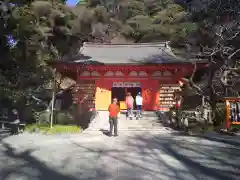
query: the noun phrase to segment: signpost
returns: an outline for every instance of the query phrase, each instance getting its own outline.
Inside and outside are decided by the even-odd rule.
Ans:
[[[112,87],[130,87],[128,88],[133,87],[141,87],[141,86],[140,82],[113,82]]]
[[[240,128],[240,97],[227,97],[222,99],[225,101],[226,116],[225,119],[226,124],[226,128],[229,129],[232,127],[235,128]]]

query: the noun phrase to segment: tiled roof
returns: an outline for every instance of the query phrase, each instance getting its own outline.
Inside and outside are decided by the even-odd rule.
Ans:
[[[182,63],[190,63],[186,59],[175,56],[170,47],[168,47],[167,43],[145,43],[123,44],[108,44],[88,43],[84,43],[84,44],[80,51],[81,56],[76,56],[72,62],[79,63],[88,62],[86,61],[105,64],[159,64]]]

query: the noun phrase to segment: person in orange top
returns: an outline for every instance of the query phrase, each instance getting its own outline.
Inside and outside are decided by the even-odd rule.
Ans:
[[[108,109],[109,113],[109,117],[110,129],[110,134],[108,135],[112,136],[112,133],[114,127],[114,136],[118,136],[118,116],[120,112],[120,109],[118,105],[117,104],[118,101],[117,98],[114,98],[112,103],[110,104]]]

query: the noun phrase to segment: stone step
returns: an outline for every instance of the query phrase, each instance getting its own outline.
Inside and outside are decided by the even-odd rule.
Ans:
[[[159,125],[120,125],[117,127],[121,128],[122,127],[123,128],[125,127],[129,127],[133,128],[131,127],[138,128],[152,128],[150,127],[154,128],[157,127],[155,128],[159,127],[163,127]]]
[[[159,123],[154,122],[152,123],[147,123],[143,122],[145,123],[141,123],[125,122],[119,122],[118,125],[119,123],[119,127],[126,127],[124,126],[131,127],[160,127],[163,126]],[[104,122],[106,123],[98,124],[93,124],[89,127],[95,127],[104,126],[108,126],[109,124],[109,122]]]
[[[138,129],[153,128],[155,129],[164,128],[161,124],[154,123],[152,124],[153,123],[149,124],[151,123],[147,124],[137,124],[123,123],[119,123],[118,126],[119,129],[124,129],[129,128],[134,129]],[[109,123],[106,123],[100,126],[92,126],[87,129],[94,129],[109,128]]]
[[[118,131],[120,132],[124,131],[122,132],[127,131],[147,131],[151,132],[152,131],[157,132],[155,131],[160,132],[168,132],[168,131],[167,129],[159,128],[119,128]],[[97,133],[103,131],[103,129],[90,129],[84,132],[86,133],[91,132],[95,132]],[[104,131],[110,130],[106,128],[105,127]]]
[[[130,119],[126,119],[126,117],[123,113],[119,118],[119,127],[118,125],[119,130],[123,130],[138,131],[143,131],[160,130],[162,129],[162,125],[159,123],[159,119],[155,112],[143,112],[143,117],[137,121],[135,117],[131,120]],[[98,115],[91,123],[89,127],[84,131],[98,131],[102,129],[109,129],[108,112],[100,111],[98,114]]]
[[[149,121],[147,122],[152,121],[156,121],[159,119],[153,118],[140,118],[142,119],[138,119],[140,122],[140,120],[143,121]],[[118,119],[120,120],[137,120],[134,116],[132,119],[127,118],[129,119],[123,118]]]

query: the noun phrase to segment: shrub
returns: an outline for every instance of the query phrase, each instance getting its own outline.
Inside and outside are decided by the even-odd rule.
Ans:
[[[55,121],[57,124],[66,125],[71,124],[75,124],[75,121],[74,116],[70,113],[72,112],[64,111],[57,111],[55,114]]]
[[[31,124],[33,125],[28,125],[26,126],[24,131],[29,132],[38,132],[46,134],[53,134],[70,133],[77,133],[81,132],[81,128],[79,126],[73,125],[54,125],[52,129],[50,128],[48,124],[40,124],[42,125],[35,124]]]
[[[48,123],[50,118],[50,113],[52,112],[46,110],[39,112],[35,112],[34,116],[36,120],[37,123],[42,124]]]
[[[216,114],[216,118],[215,118],[216,120],[215,125],[218,125],[216,126],[220,125],[224,124],[224,123],[226,116],[226,108],[224,103],[218,103],[217,105]]]
[[[75,120],[73,114],[72,116],[71,112],[67,111],[55,111],[54,118],[54,124],[68,125],[69,124],[75,124]],[[35,119],[38,124],[47,124],[45,123],[49,124],[50,123],[49,120],[50,122],[51,112],[46,110],[45,111],[37,112],[34,114]]]

